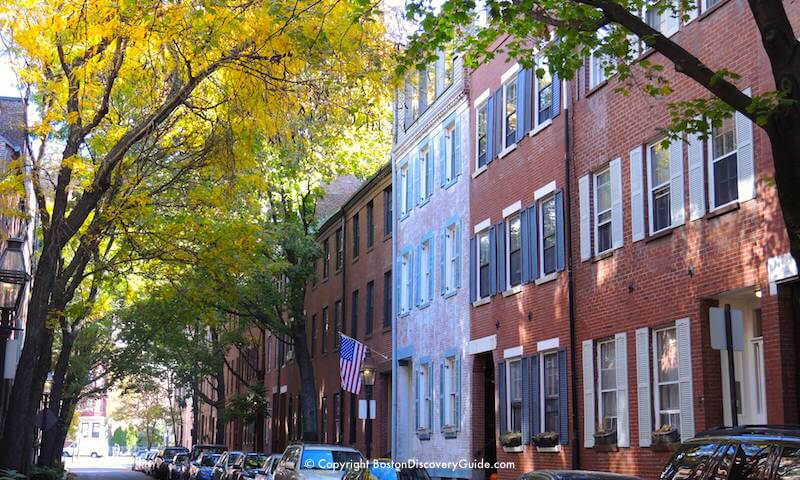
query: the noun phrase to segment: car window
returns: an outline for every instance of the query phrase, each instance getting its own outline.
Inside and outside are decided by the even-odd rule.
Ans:
[[[300,468],[314,470],[342,470],[351,464],[361,462],[362,456],[357,452],[333,450],[313,449],[313,450],[304,450]]]
[[[215,466],[220,457],[220,455],[215,455],[211,454],[213,455],[203,455],[202,458],[201,465],[205,467],[211,467]]]
[[[272,461],[270,469],[270,473],[274,473],[276,469],[279,462],[280,458],[273,458]]]
[[[794,447],[784,447],[779,460],[775,475],[778,480],[795,480],[800,479],[800,448]]]
[[[734,461],[730,476],[731,479],[767,479],[769,472],[769,459],[773,446],[766,444],[741,444],[738,449]]]
[[[297,466],[297,458],[298,460],[300,450],[299,447],[292,447],[287,449],[282,458],[280,464],[284,464],[288,462],[294,462]]]
[[[266,457],[261,455],[247,455],[244,461],[244,469],[255,469],[262,465]]]
[[[675,454],[670,461],[661,476],[661,480],[697,480],[701,479],[712,463],[714,459],[714,455],[718,448],[717,444],[712,443],[708,444],[690,444],[682,446]]]

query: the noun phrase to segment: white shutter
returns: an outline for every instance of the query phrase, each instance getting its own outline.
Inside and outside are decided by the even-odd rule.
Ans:
[[[690,319],[685,318],[676,321],[676,334],[678,346],[678,369],[679,391],[680,419],[680,426],[681,440],[685,441],[694,437],[695,431],[692,376],[691,339]]]
[[[639,447],[648,447],[651,445],[652,423],[651,414],[652,396],[651,398],[650,368],[649,329],[645,327],[636,330],[636,352],[637,374],[637,398]]]
[[[627,356],[627,335],[623,332],[615,335],[615,346],[616,366],[615,371],[617,386],[617,443],[619,447],[630,447],[629,420],[629,406],[628,383]]]
[[[753,128],[752,121],[738,111],[735,114],[735,123],[737,146],[738,152],[737,156],[738,168],[738,189],[739,201],[743,202],[754,198],[755,192],[754,162],[753,139]],[[750,95],[750,88],[744,90],[744,94]]]
[[[617,158],[610,162],[611,183],[612,211],[612,248],[616,249],[623,245],[623,231],[622,200],[621,165],[621,159]]]
[[[689,186],[690,214],[690,220],[695,220],[701,218],[705,215],[705,192],[704,173],[703,150],[703,143],[699,134],[688,134],[688,164]]]
[[[630,152],[630,177],[631,199],[631,218],[632,238],[633,242],[644,239],[644,212],[642,166],[642,147],[638,146]]]
[[[580,249],[582,261],[588,260],[591,256],[590,225],[590,212],[589,189],[589,175],[585,175],[579,179],[579,193],[580,237]]]
[[[594,360],[593,349],[593,340],[585,340],[582,344],[583,378],[584,399],[584,444],[585,448],[592,448],[594,445],[595,421],[595,408],[594,377],[593,364]]]
[[[685,224],[685,208],[684,193],[683,170],[684,166],[683,157],[683,141],[680,139],[676,139],[671,142],[669,147],[670,165],[670,191],[671,225],[673,227]]]

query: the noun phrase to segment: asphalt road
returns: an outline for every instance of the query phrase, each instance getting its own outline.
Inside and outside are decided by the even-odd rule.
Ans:
[[[70,472],[75,474],[78,480],[146,480],[150,478],[141,473],[130,471],[132,457],[106,457],[95,459],[84,457],[70,459],[66,459],[66,467]]]

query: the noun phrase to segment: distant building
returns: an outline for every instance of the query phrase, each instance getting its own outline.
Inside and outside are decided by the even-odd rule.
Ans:
[[[76,409],[76,416],[78,419],[78,429],[76,433],[76,455],[81,456],[92,456],[94,457],[107,455],[109,450],[110,425],[107,413],[107,399],[104,395],[85,399],[80,402]]]

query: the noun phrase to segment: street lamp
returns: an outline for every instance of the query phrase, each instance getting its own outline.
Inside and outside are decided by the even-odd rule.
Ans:
[[[5,369],[6,344],[13,331],[18,330],[14,325],[14,317],[23,295],[25,285],[29,279],[23,248],[24,240],[17,238],[8,238],[5,251],[0,256],[0,375],[4,375]],[[0,398],[5,398],[5,379],[0,382]]]
[[[360,371],[364,385],[366,386],[367,401],[366,430],[366,452],[367,460],[371,459],[372,449],[372,404],[373,388],[376,376],[376,369],[372,359],[371,350],[367,349]]]

